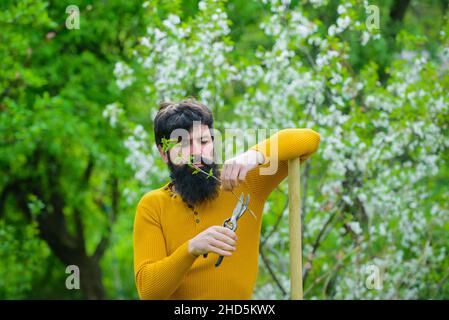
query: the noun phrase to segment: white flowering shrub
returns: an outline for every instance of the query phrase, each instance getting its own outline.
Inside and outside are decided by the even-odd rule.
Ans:
[[[359,1],[302,1],[294,6],[287,0],[260,1],[254,16],[266,42],[244,57],[233,54],[240,43],[231,40],[232,28],[225,1],[199,1],[197,11],[191,15],[182,14],[181,2],[145,1],[149,24],[133,53],[134,71],[122,61],[116,64],[117,87],[126,90],[133,88],[142,96],[152,120],[159,102],[164,99],[177,100],[193,94],[212,108],[219,127],[268,128],[308,127],[321,133],[321,144],[316,154],[303,167],[303,238],[304,288],[306,299],[408,299],[449,297],[449,260],[447,256],[449,217],[447,182],[445,191],[435,192],[436,178],[447,165],[449,109],[448,42],[448,24],[441,30],[438,54],[430,57],[419,38],[401,31],[396,39],[403,53],[412,52],[413,56],[398,53],[393,57],[385,75],[380,78],[375,57],[357,62],[360,67],[354,68],[358,52],[368,52],[383,42],[382,30],[368,30],[366,24],[368,3]],[[288,225],[286,199],[286,185],[282,184],[271,196],[265,208],[259,278],[254,299],[287,299],[289,295]],[[123,141],[129,152],[128,160],[140,185],[127,188],[139,192],[157,187],[167,178],[153,142],[151,129],[138,126]],[[114,127],[118,112],[111,105],[106,107],[104,115]],[[336,19],[325,21],[318,19],[323,11]]]

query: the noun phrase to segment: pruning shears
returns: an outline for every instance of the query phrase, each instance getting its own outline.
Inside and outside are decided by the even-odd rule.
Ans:
[[[237,228],[237,220],[248,210],[248,206],[250,199],[250,195],[248,194],[246,198],[246,201],[244,201],[245,198],[243,192],[242,192],[238,202],[235,208],[234,209],[232,216],[224,221],[223,226],[235,232]],[[224,257],[220,255],[214,267],[218,267],[221,263]]]

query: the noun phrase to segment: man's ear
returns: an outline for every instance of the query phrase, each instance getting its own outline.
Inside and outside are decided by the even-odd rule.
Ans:
[[[165,153],[160,145],[157,146],[157,147],[160,154],[162,158],[165,163],[168,163],[168,155],[166,151]]]

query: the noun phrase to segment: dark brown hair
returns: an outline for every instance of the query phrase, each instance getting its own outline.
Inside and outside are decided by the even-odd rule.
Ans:
[[[162,145],[162,138],[170,139],[170,133],[176,129],[184,129],[188,131],[192,128],[194,121],[201,121],[201,124],[207,125],[211,130],[213,127],[213,115],[209,108],[205,105],[193,99],[189,98],[178,103],[166,101],[160,104],[159,110],[154,119],[154,132],[156,145]]]

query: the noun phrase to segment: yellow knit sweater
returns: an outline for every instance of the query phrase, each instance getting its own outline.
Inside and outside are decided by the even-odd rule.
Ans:
[[[172,193],[167,184],[144,195],[138,204],[134,225],[134,263],[135,279],[139,297],[145,299],[251,299],[258,271],[259,244],[263,209],[265,201],[271,192],[287,175],[287,160],[297,157],[304,161],[317,150],[320,140],[320,134],[310,129],[284,129],[251,148],[264,154],[266,162],[248,173],[245,181],[233,190],[238,196],[242,192],[251,194],[249,208],[255,213],[257,220],[247,211],[238,221],[236,251],[229,257],[225,257],[219,267],[214,267],[218,254],[209,253],[206,259],[202,256],[196,257],[188,252],[188,241],[204,230],[215,225],[222,225],[224,220],[231,216],[237,200],[231,192],[221,191],[216,199],[191,209],[176,195]],[[261,175],[258,168],[270,166],[270,145],[274,139],[278,139],[278,171],[273,175]]]

